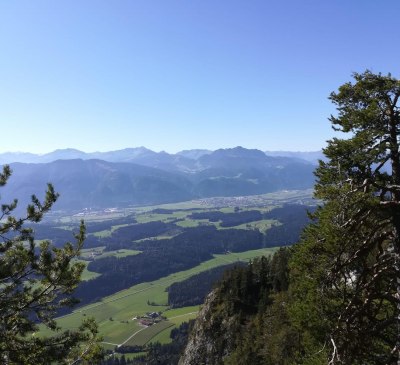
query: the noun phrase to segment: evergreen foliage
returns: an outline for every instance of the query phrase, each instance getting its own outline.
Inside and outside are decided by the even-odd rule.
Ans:
[[[287,204],[282,207],[274,209],[271,211],[265,214],[264,218],[277,220],[282,224],[273,226],[266,231],[264,238],[264,247],[290,246],[298,242],[300,234],[310,221],[307,213],[313,211],[316,207],[306,207],[302,205]]]
[[[85,226],[81,223],[80,230],[75,236],[75,243],[66,243],[63,248],[57,248],[51,245],[49,241],[36,242],[32,228],[27,228],[26,223],[38,223],[58,198],[51,184],[48,185],[44,201],[40,201],[36,196],[32,196],[31,203],[27,208],[26,217],[18,218],[12,215],[17,206],[17,199],[9,204],[1,204],[0,230],[0,363],[5,364],[49,364],[53,362],[64,364],[86,363],[102,356],[97,341],[97,325],[91,320],[87,320],[75,331],[60,331],[54,319],[54,315],[59,308],[73,305],[75,301],[71,295],[78,284],[83,268],[82,264],[72,263],[73,258],[78,256],[85,237]],[[36,335],[40,323],[53,330],[59,330],[54,336],[46,338]],[[4,166],[0,178],[0,186],[4,186],[11,175],[11,168]]]
[[[168,293],[168,306],[171,308],[178,308],[203,304],[206,296],[211,290],[217,281],[219,281],[225,271],[236,266],[244,266],[245,262],[240,262],[220,266],[213,268],[192,276],[185,280],[174,283],[166,289]]]
[[[270,348],[265,341],[268,335],[276,340],[276,334],[281,330],[280,339],[285,338],[287,325],[280,321],[286,314],[283,293],[287,291],[288,285],[287,275],[290,252],[288,248],[282,248],[272,257],[263,257],[253,260],[248,266],[235,268],[227,271],[221,281],[209,296],[195,325],[188,346],[192,348],[198,346],[195,356],[184,356],[180,363],[187,365],[207,363],[216,365],[223,364],[261,364],[284,364],[279,358],[281,354],[277,350],[272,355],[265,350]],[[274,320],[276,328],[266,324]],[[280,349],[280,343],[275,348]],[[275,302],[280,302],[275,306]],[[272,312],[271,307],[275,308]]]
[[[316,197],[325,201],[325,205],[315,212],[315,223],[307,229],[303,243],[298,246],[292,263],[294,283],[293,289],[296,299],[292,309],[297,326],[308,331],[316,350],[324,348],[330,364],[393,364],[400,360],[399,306],[400,276],[400,162],[399,150],[400,120],[398,101],[400,96],[400,82],[389,75],[383,76],[367,72],[354,75],[355,82],[343,84],[337,93],[332,93],[330,98],[338,107],[338,116],[330,118],[334,129],[349,135],[342,139],[335,138],[330,141],[324,151],[329,160],[321,163],[317,171]]]

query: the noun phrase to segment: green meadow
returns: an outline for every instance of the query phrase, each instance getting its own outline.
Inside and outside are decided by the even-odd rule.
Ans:
[[[83,260],[75,260],[76,262],[80,262],[86,265],[82,273],[81,279],[84,281],[90,280],[95,278],[101,275],[101,274],[94,272],[88,270],[87,268],[88,262]]]
[[[101,259],[107,257],[113,256],[119,258],[138,254],[142,251],[133,250],[129,249],[121,249],[109,251],[105,251],[105,246],[99,246],[101,247],[96,247],[92,248],[84,249],[81,250],[80,258],[84,260]]]
[[[131,345],[146,343],[157,340],[168,343],[170,330],[184,321],[195,317],[198,307],[191,307],[168,310],[166,288],[173,283],[181,281],[195,274],[222,265],[242,261],[247,261],[262,255],[268,255],[274,252],[276,248],[253,250],[240,253],[233,253],[218,255],[214,255],[214,258],[199,265],[189,270],[175,273],[155,281],[139,284],[105,298],[101,301],[77,309],[71,314],[58,318],[58,325],[64,329],[76,329],[84,318],[94,317],[99,325],[100,333],[103,337],[104,344],[106,348],[127,343]],[[147,327],[142,327],[136,318],[144,315],[148,312],[162,312],[163,316],[167,317],[166,321]],[[42,328],[40,333],[44,336],[50,334],[50,330]]]

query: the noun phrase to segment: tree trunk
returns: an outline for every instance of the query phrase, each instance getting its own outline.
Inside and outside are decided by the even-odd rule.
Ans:
[[[397,304],[397,336],[396,341],[397,365],[400,365],[400,212],[399,207],[397,204],[392,207],[392,214],[394,229],[393,252],[395,260],[395,268],[397,284],[396,296]],[[392,181],[393,185],[398,186],[400,185],[400,164],[397,125],[393,110],[394,106],[388,105],[388,110],[390,117],[390,151],[391,155]],[[400,204],[400,191],[396,188],[392,193],[392,200]]]

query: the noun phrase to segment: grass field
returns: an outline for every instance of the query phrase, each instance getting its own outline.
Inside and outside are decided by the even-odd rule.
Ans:
[[[81,250],[81,257],[88,258],[90,256],[92,252],[97,252],[102,253],[104,251],[105,247],[106,246],[98,246],[100,247],[88,248],[85,249],[85,248]]]
[[[159,342],[164,344],[171,342],[170,333],[173,328],[177,327],[184,322],[196,318],[200,306],[192,306],[188,307],[170,310],[166,310],[163,314],[168,319],[150,327],[144,329],[139,333],[131,338],[126,344],[129,345],[142,345],[153,342]]]
[[[122,249],[110,251],[104,251],[105,247],[106,246],[100,246],[102,247],[98,247],[87,249],[83,249],[81,252],[81,258],[88,259],[95,259],[95,260],[107,257],[113,256],[119,258],[128,256],[132,255],[136,255],[140,253],[141,251],[134,250],[128,249]]]
[[[162,321],[149,327],[145,327],[140,330],[132,337],[126,342],[123,344],[130,345],[137,345],[142,346],[152,341],[152,339],[162,332],[167,330],[167,329],[171,330],[174,325],[173,323],[167,320],[168,321]]]
[[[183,219],[187,217],[187,215],[191,214],[193,212],[189,211],[177,211],[175,212],[166,214],[162,214],[150,212],[140,213],[142,214],[137,214],[135,218],[138,222],[139,223],[146,223],[154,221],[162,221],[166,223],[173,221],[176,219]]]
[[[168,286],[175,282],[181,281],[197,273],[222,265],[239,261],[247,261],[258,256],[272,254],[276,249],[273,248],[248,251],[240,253],[234,253],[219,255],[214,255],[214,258],[188,270],[172,274],[168,276],[155,281],[140,284],[119,292],[111,296],[105,298],[101,301],[84,307],[79,308],[71,314],[58,318],[58,324],[64,329],[76,329],[85,317],[94,317],[99,325],[100,334],[104,337],[105,346],[114,346],[123,343],[139,330],[143,328],[133,318],[144,315],[147,312],[163,312],[172,326],[180,324],[186,318],[193,318],[197,309],[193,310],[192,307],[175,310],[168,310],[167,301],[167,293],[165,290]],[[142,335],[138,337],[134,336],[130,339],[130,344],[135,344],[135,337],[143,341],[143,336],[157,338],[158,333],[161,333],[167,329],[159,327],[159,331],[156,333],[151,332],[151,336],[146,334],[145,330],[141,331]],[[42,329],[41,334],[44,336],[50,334],[49,329]],[[167,341],[167,333],[160,334],[162,341]],[[161,305],[154,306],[148,303],[156,303]]]
[[[275,220],[259,220],[261,221],[256,221],[247,223],[232,227],[228,227],[226,228],[245,229],[257,229],[262,233],[264,233],[274,225],[278,225],[282,224]],[[222,228],[224,227],[219,227]]]
[[[177,327],[184,322],[196,318],[200,306],[192,306],[190,307],[186,307],[177,309],[167,310],[163,314],[168,320],[173,325],[164,330],[159,332],[157,335],[152,338],[150,342],[159,342],[163,344],[169,343],[173,340],[170,337],[170,333],[173,328]]]
[[[127,249],[118,249],[120,250],[110,251],[104,252],[103,254],[95,258],[98,259],[111,256],[113,256],[119,258],[125,257],[127,256],[136,255],[140,253],[142,251]]]
[[[210,224],[217,225],[214,223],[210,223],[208,219],[192,219],[186,218],[185,220],[179,221],[175,223],[176,225],[185,228],[192,227],[196,227],[203,224]]]
[[[87,267],[88,262],[82,261],[81,260],[79,261],[85,263],[86,266],[83,272],[81,277],[83,281],[87,281],[95,278],[101,275],[101,274],[94,272],[88,270]]]
[[[109,230],[104,230],[93,233],[93,235],[99,237],[103,238],[106,237],[110,237],[113,231],[118,230],[116,229],[120,228],[133,225],[134,224],[121,224],[119,225],[115,225],[111,226]]]

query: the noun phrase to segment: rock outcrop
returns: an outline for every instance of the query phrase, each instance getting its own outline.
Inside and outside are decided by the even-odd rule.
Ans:
[[[234,339],[231,334],[236,332],[234,328],[237,322],[234,317],[228,317],[218,310],[219,303],[218,289],[211,292],[206,299],[205,303],[200,311],[183,355],[179,361],[179,365],[219,365],[223,363],[223,359],[233,350],[234,344]]]

